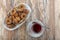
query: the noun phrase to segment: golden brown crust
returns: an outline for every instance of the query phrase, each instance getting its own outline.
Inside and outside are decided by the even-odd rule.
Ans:
[[[11,19],[10,18],[6,18],[6,24],[11,24]]]
[[[17,7],[20,9],[24,9],[25,7],[26,6],[22,4]]]
[[[6,25],[10,28],[13,26],[11,25]]]
[[[13,20],[13,23],[18,24],[18,21],[15,17]]]
[[[22,4],[17,7],[14,7],[9,13],[7,16],[5,21],[8,27],[11,28],[15,27],[15,26],[21,22],[23,22],[24,21],[26,17],[29,12],[26,8],[25,5]]]
[[[17,17],[18,15],[18,13],[17,13],[13,16]]]
[[[20,20],[20,17],[16,17],[16,19],[19,23]]]
[[[15,15],[16,11],[16,9],[13,9],[10,13],[10,15]]]
[[[14,28],[15,25],[11,24],[6,26],[10,27],[8,28]]]
[[[27,14],[30,12],[26,9],[24,9],[23,12]]]
[[[21,14],[21,19],[24,19],[26,16],[26,14],[24,13]]]

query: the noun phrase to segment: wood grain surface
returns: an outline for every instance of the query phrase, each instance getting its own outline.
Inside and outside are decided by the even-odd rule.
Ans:
[[[55,3],[55,36],[56,40],[60,40],[60,10],[59,12],[60,8],[60,0],[56,0]]]
[[[47,4],[44,10],[44,4],[43,3],[44,3],[44,0],[0,0],[0,40],[60,40],[59,33],[60,32],[59,30],[60,30],[60,28],[59,28],[59,23],[58,22],[60,22],[59,19],[60,18],[60,14],[57,14],[57,11],[59,8],[56,2],[56,5],[55,5],[56,0],[47,0]],[[31,8],[32,10],[30,18],[21,27],[13,31],[9,31],[5,29],[3,26],[5,26],[3,25],[3,17],[5,16],[11,8],[12,8],[20,3],[25,3],[28,4]],[[26,27],[29,22],[35,19],[36,17],[38,20],[42,21],[43,23],[45,23],[47,29],[45,30],[44,34],[41,37],[38,37],[38,38],[34,38],[28,35],[26,31]],[[59,18],[58,17],[57,15],[59,15]],[[58,9],[56,7],[58,7]],[[55,8],[57,9],[55,10]],[[46,0],[45,0],[46,1]],[[58,2],[58,1],[57,1]],[[55,6],[56,6],[56,7]],[[45,10],[46,9],[46,10]],[[55,11],[56,11],[56,12]],[[58,19],[57,18],[58,18]]]

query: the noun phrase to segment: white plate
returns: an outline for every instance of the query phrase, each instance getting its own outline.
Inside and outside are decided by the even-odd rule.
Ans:
[[[13,28],[8,28],[5,23],[3,20],[3,22],[4,28],[11,31],[16,29],[20,27],[21,27],[22,24],[26,22],[25,21],[29,18],[31,13],[31,9],[28,4],[22,3],[21,3],[16,6],[17,8],[20,4],[24,4],[29,11],[29,12],[25,20],[21,23],[17,25]],[[7,17],[4,17],[4,21],[5,19]],[[10,9],[10,11],[11,11],[11,10]]]
[[[32,37],[36,37],[34,38],[42,36],[42,34],[43,34],[45,30],[44,26],[45,26],[42,22],[38,20],[33,20],[35,21],[32,21],[28,23],[26,31],[28,34],[29,35]],[[42,30],[38,33],[33,32],[31,28],[33,24],[31,23],[35,22],[39,23],[42,27]]]

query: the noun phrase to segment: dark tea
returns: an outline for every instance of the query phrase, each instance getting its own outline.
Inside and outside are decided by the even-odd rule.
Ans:
[[[34,23],[32,27],[32,29],[35,33],[39,33],[41,31],[42,27],[41,25],[35,22],[32,23]]]

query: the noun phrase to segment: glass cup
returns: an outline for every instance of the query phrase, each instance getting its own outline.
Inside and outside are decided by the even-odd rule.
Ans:
[[[34,21],[29,22],[27,26],[27,30],[26,28],[28,34],[32,37],[40,37],[42,34],[43,36],[43,34],[45,30],[44,26],[45,28],[45,26],[42,22],[38,20],[34,20]],[[40,28],[34,28],[40,32],[37,33],[33,30],[33,25],[36,23],[40,25],[39,27],[42,29],[40,31],[38,29]],[[34,27],[36,27],[35,25]],[[37,27],[38,27],[38,26],[37,25]]]

